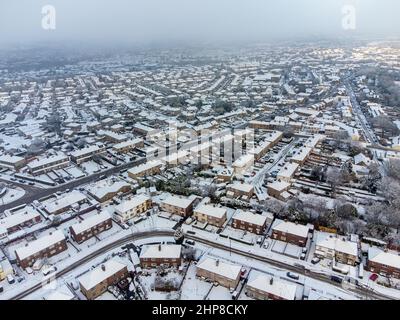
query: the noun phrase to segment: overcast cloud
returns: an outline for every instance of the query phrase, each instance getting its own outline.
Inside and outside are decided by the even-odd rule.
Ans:
[[[353,5],[356,9],[356,30],[348,33],[355,33],[363,35],[395,35],[400,33],[400,20],[397,16],[400,11],[400,0],[394,0],[46,0],[0,0],[0,43],[25,43],[39,41],[100,41],[110,44],[116,42],[138,43],[177,40],[185,41],[189,40],[234,41],[250,40],[265,41],[278,38],[318,36],[335,36],[340,37],[347,34],[342,27],[342,5]],[[42,15],[41,8],[48,3],[56,8],[56,30],[43,30],[41,26]]]

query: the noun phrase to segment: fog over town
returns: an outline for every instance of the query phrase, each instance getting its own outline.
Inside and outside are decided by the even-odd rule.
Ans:
[[[141,43],[174,41],[232,41],[236,42],[253,40],[264,41],[286,38],[302,38],[316,36],[346,36],[341,26],[343,5],[353,5],[357,11],[357,28],[354,33],[365,35],[388,35],[399,34],[400,24],[397,14],[400,10],[400,3],[395,0],[285,0],[278,1],[270,0],[167,0],[118,0],[114,1],[102,0],[71,0],[67,1],[61,0],[44,1],[40,0],[2,0],[0,4],[0,42],[66,41],[82,41],[93,40],[105,45],[116,42],[129,43]],[[49,3],[57,9],[57,29],[51,32],[43,32],[41,25],[41,8]]]

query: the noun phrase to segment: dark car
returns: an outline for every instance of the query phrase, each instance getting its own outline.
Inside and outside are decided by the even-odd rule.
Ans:
[[[334,282],[338,283],[342,283],[343,281],[344,280],[340,277],[336,276],[331,276],[331,280]]]
[[[291,272],[287,272],[286,276],[287,274],[287,278],[288,277],[292,279],[297,280],[299,279],[299,275]]]

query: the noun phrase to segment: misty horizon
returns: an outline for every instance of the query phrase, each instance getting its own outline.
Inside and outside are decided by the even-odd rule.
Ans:
[[[217,1],[207,0],[154,0],[146,1],[134,0],[100,1],[88,0],[83,3],[75,0],[65,1],[22,0],[18,1],[3,0],[0,5],[0,44],[4,47],[10,44],[17,44],[75,42],[100,43],[104,45],[123,44],[179,43],[214,42],[225,42],[230,43],[272,41],[286,39],[302,39],[320,37],[341,39],[354,36],[382,36],[387,37],[399,35],[400,23],[395,17],[400,8],[400,2],[393,0],[324,0],[285,0],[281,1],[259,0],[221,0]],[[41,10],[44,5],[52,5],[56,11],[56,30],[44,30],[41,25],[43,17]],[[343,6],[354,6],[356,21],[355,30],[345,30],[342,25],[343,15]]]

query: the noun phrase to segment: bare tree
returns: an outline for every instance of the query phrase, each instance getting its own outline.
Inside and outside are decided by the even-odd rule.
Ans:
[[[27,149],[27,154],[28,156],[40,154],[45,148],[45,143],[42,139],[38,138],[35,138]]]
[[[332,190],[332,194],[335,196],[337,188],[337,186],[341,185],[342,181],[342,174],[340,170],[338,168],[334,167],[329,167],[326,174],[326,180],[330,185]]]
[[[400,159],[389,159],[389,160],[385,162],[384,167],[386,172],[388,176],[397,180],[400,180]]]
[[[377,189],[379,181],[381,180],[382,176],[379,170],[379,166],[375,163],[371,163],[368,168],[369,169],[368,176],[363,178],[361,182],[362,187],[366,189],[371,192],[375,193]]]
[[[47,130],[51,132],[55,132],[59,135],[61,135],[61,125],[62,123],[60,115],[57,111],[51,114],[47,119],[46,126]]]
[[[264,208],[265,206],[265,211],[268,211],[279,216],[280,215],[281,215],[285,208],[284,204],[278,200],[273,198],[268,198],[265,202]]]
[[[78,148],[82,148],[86,146],[87,142],[85,138],[79,138],[75,143],[75,144]]]
[[[332,135],[333,143],[334,141],[333,145],[335,148],[339,148],[344,142],[348,142],[350,138],[350,137],[347,131],[343,130],[340,130]]]
[[[382,138],[384,136],[384,132],[390,132],[392,136],[399,134],[399,130],[397,126],[392,122],[388,116],[382,115],[383,116],[378,116],[373,119],[373,125],[381,130],[381,134]]]
[[[400,208],[400,183],[394,179],[389,177],[385,177],[379,182],[378,187],[380,193],[386,200],[389,204],[394,206]]]
[[[346,220],[352,220],[356,218],[358,213],[357,209],[351,203],[347,202],[343,203],[341,200],[335,202],[335,211],[338,216]]]

